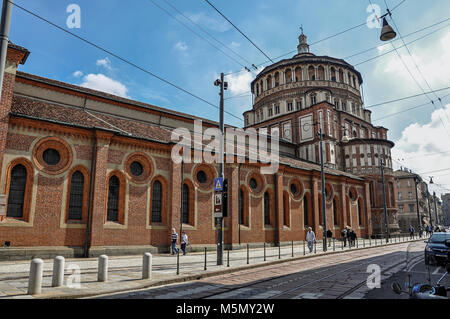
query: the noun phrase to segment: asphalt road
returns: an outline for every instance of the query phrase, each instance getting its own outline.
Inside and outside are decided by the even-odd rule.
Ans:
[[[112,295],[95,297],[110,299],[339,299],[343,298],[366,299],[376,299],[407,298],[407,296],[398,296],[390,289],[392,281],[402,281],[406,275],[404,271],[406,260],[415,257],[413,270],[419,281],[425,274],[423,263],[423,251],[421,246],[411,247],[406,243],[396,245],[380,247],[364,250],[348,252],[336,255],[318,256],[310,259],[300,260],[227,274],[185,283]],[[381,288],[368,287],[369,276],[373,275],[373,268],[380,270]],[[430,269],[431,282],[436,282],[443,270],[435,267]]]

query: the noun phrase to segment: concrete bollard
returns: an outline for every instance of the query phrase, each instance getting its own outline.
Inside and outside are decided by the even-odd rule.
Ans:
[[[52,287],[59,287],[63,286],[64,280],[65,259],[65,258],[61,256],[58,256],[54,258],[53,269],[52,283]]]
[[[152,277],[152,254],[150,253],[145,253],[143,257],[143,264],[142,275],[142,279],[151,279]]]
[[[100,255],[98,261],[98,281],[101,282],[106,282],[108,279],[108,256],[106,255]]]
[[[30,271],[28,289],[28,294],[31,295],[40,294],[42,290],[43,267],[43,260],[38,258],[36,258],[32,260],[30,267]]]

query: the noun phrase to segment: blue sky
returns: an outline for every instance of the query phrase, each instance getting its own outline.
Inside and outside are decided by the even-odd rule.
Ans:
[[[75,2],[81,9],[81,28],[71,31],[107,49],[213,103],[218,105],[218,89],[212,84],[221,72],[227,73],[242,70],[242,66],[220,52],[156,6],[149,0],[120,1],[116,0],[14,0],[20,5],[65,28],[68,15],[66,7]],[[13,42],[30,50],[30,59],[19,70],[70,83],[108,90],[133,99],[215,120],[218,120],[218,110],[80,41],[14,7],[10,38]],[[210,0],[219,9],[267,54],[273,59],[296,49],[300,24],[311,43],[365,22],[371,13],[366,11],[369,0],[325,0],[321,1],[287,0],[272,1],[266,0],[226,1]],[[414,60],[404,48],[397,50],[411,71],[408,72],[395,52],[355,67],[363,76],[364,97],[366,106],[422,92],[409,73],[416,77],[418,83],[426,92],[430,89],[417,71],[416,63],[432,89],[450,86],[450,28],[447,22],[406,38],[408,42],[437,29],[442,29],[408,46]],[[393,154],[399,161],[419,173],[450,167],[449,154],[434,156],[429,153],[450,151],[450,130],[450,106],[444,110],[443,105],[450,104],[450,95],[434,106],[430,105],[374,122],[389,129],[389,138],[398,144]],[[258,65],[268,60],[203,0],[166,0],[209,33],[243,57],[245,62],[224,47],[223,51],[249,67],[247,61]],[[421,1],[407,0],[392,13],[402,36],[450,17],[450,2],[446,0]],[[311,53],[343,58],[363,50],[385,44],[379,40],[380,29],[363,26],[312,46]],[[246,96],[255,73],[241,72],[229,77],[230,89],[226,94],[227,98],[244,95],[226,100],[226,110],[241,118],[243,112],[251,107],[251,98]],[[373,108],[372,119],[376,119],[429,101],[426,96]],[[152,0],[216,46],[221,46],[162,0]],[[353,65],[383,53],[393,48],[388,44],[381,48],[347,59]],[[242,127],[243,122],[227,115],[225,122]],[[385,12],[384,0],[371,0],[376,4]],[[442,185],[450,189],[450,179],[442,176]],[[401,0],[387,0],[389,7],[393,8]],[[450,94],[449,90],[438,93],[440,97]],[[401,42],[398,36],[395,45],[400,46]]]

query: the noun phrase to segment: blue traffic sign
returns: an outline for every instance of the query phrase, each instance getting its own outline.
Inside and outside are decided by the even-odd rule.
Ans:
[[[221,177],[217,178],[215,178],[214,183],[214,191],[223,191],[223,178]]]

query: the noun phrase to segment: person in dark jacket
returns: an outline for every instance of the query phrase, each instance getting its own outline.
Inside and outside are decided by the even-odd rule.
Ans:
[[[331,230],[329,228],[328,231],[326,233],[327,238],[329,239],[328,244],[329,248],[331,245],[331,240],[333,235]]]
[[[410,239],[414,239],[414,234],[415,230],[413,226],[411,224],[409,229],[410,235]]]
[[[355,246],[355,241],[356,243],[357,237],[356,232],[353,230],[351,230],[350,235],[351,245],[354,246]]]

